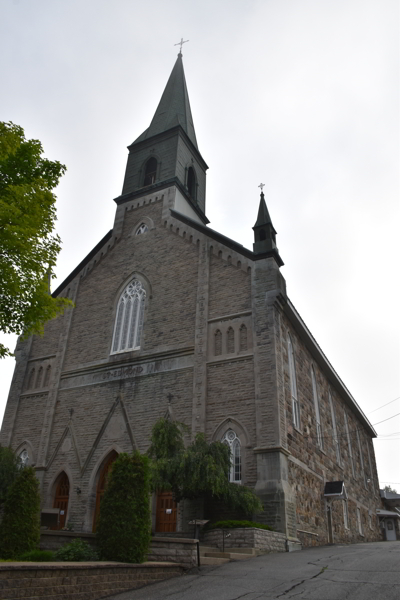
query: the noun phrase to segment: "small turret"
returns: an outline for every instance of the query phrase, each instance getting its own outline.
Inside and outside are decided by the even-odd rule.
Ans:
[[[253,250],[255,254],[261,254],[270,253],[275,255],[278,260],[278,263],[283,264],[276,244],[276,232],[273,226],[272,221],[267,208],[263,191],[261,191],[259,208],[257,220],[253,228],[254,232],[254,239]]]

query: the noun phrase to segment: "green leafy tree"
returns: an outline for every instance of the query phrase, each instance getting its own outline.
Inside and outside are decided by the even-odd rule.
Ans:
[[[52,192],[67,168],[58,161],[50,161],[42,156],[43,150],[40,140],[25,140],[24,130],[19,126],[12,123],[0,122],[0,319],[0,332],[22,335],[42,334],[44,323],[61,313],[72,302],[64,298],[53,298],[49,293],[49,280],[60,249],[60,239],[58,235],[52,234],[57,213],[55,207],[56,195]],[[0,343],[0,358],[11,354],[10,350]]]
[[[124,453],[120,454],[112,466],[104,495],[101,502],[100,511],[97,527],[98,548],[102,559],[116,561],[134,563],[140,563],[146,560],[151,536],[151,527],[149,497],[150,491],[150,476],[149,459],[137,452],[130,456]]]
[[[197,434],[194,440],[185,449],[183,439],[184,425],[165,419],[160,419],[154,426],[152,431],[151,444],[148,454],[152,460],[151,470],[152,474],[152,487],[154,491],[172,491],[175,500],[203,498],[210,497],[219,500],[223,500],[227,507],[241,512],[247,515],[262,512],[263,508],[259,499],[253,491],[249,488],[229,482],[228,478],[231,462],[230,447],[220,442],[207,443],[204,434]]]
[[[397,489],[392,488],[390,485],[385,485],[383,489],[388,492],[397,493]]]
[[[0,444],[0,510],[6,499],[7,492],[11,484],[12,484],[19,472],[21,461],[9,447],[2,447]]]
[[[14,559],[25,553],[36,549],[39,543],[40,537],[40,505],[39,482],[36,476],[35,471],[32,467],[23,467],[20,471],[14,481],[8,489],[6,501],[4,507],[4,513],[2,521],[0,525],[0,557],[3,559]]]

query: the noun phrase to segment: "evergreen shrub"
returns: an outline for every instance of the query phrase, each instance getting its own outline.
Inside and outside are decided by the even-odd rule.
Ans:
[[[85,541],[80,538],[77,538],[71,542],[66,544],[59,549],[54,553],[54,559],[57,561],[73,562],[90,561],[95,561],[99,560],[98,553]]]
[[[223,529],[238,528],[256,528],[274,531],[270,526],[256,522],[245,520],[225,520],[221,521],[218,521],[214,523],[207,525],[207,529],[212,529],[219,528]]]
[[[0,525],[0,557],[4,559],[11,559],[16,558],[24,553],[36,549],[40,540],[40,505],[39,482],[36,476],[35,471],[32,467],[23,467],[20,471],[8,490],[4,507],[4,512],[2,521]]]
[[[148,457],[135,453],[130,456],[125,453],[120,454],[112,466],[103,498],[101,502],[97,531],[98,546],[101,558],[105,560],[134,563],[140,563],[146,560],[151,536],[151,526],[149,501],[150,485],[150,469]]]
[[[52,551],[48,551],[36,549],[28,552],[24,553],[17,558],[18,561],[26,562],[51,562],[55,560],[54,555]]]

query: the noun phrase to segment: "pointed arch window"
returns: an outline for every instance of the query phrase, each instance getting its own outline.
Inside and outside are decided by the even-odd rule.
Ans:
[[[340,441],[337,430],[336,417],[335,407],[334,406],[332,397],[330,389],[328,394],[329,400],[331,411],[332,425],[333,441],[335,448],[337,464],[341,466],[341,460]]]
[[[40,388],[42,384],[43,371],[43,367],[40,367],[37,375],[35,387],[38,388]]]
[[[292,406],[292,417],[293,423],[296,428],[300,429],[300,410],[297,391],[297,385],[295,367],[294,356],[294,352],[293,347],[290,336],[288,336],[288,357],[289,371],[290,383]]]
[[[189,167],[188,171],[187,180],[187,187],[189,195],[194,199],[196,199],[196,177],[195,172],[193,167]]]
[[[145,233],[148,232],[148,227],[146,223],[141,223],[137,229],[135,235],[140,235]]]
[[[126,287],[121,294],[118,304],[112,346],[112,353],[124,352],[130,350],[139,349],[143,326],[144,312],[146,296],[146,292],[141,282],[134,278]]]
[[[218,356],[222,354],[222,335],[220,330],[216,330],[215,335],[215,356]]]
[[[247,329],[245,324],[242,324],[239,331],[240,345],[240,351],[243,352],[243,351],[247,351],[248,347],[247,338]]]
[[[27,449],[25,448],[19,455],[20,463],[21,467],[24,467],[29,465],[29,458],[30,460],[29,454]]]
[[[317,439],[317,443],[319,448],[323,449],[322,430],[321,424],[320,407],[319,397],[318,394],[316,380],[314,368],[312,367],[311,369],[312,387],[316,419]]]
[[[29,375],[28,383],[27,388],[29,389],[33,389],[35,378],[35,368],[32,368]]]
[[[221,441],[225,444],[229,446],[231,451],[231,465],[229,475],[229,481],[236,483],[241,483],[241,445],[240,440],[235,432],[230,428],[224,435]]]
[[[234,348],[234,331],[232,327],[229,327],[227,333],[227,353],[234,353],[235,349]]]
[[[157,166],[157,160],[153,157],[151,157],[147,162],[145,168],[144,181],[143,185],[146,186],[154,184],[156,180]]]
[[[49,384],[51,372],[51,365],[48,365],[47,370],[46,368],[44,383],[44,387],[47,387]]]

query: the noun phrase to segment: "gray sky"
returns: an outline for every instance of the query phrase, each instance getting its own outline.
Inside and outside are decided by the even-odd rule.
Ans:
[[[208,165],[206,211],[213,228],[251,248],[259,198],[258,183],[265,183],[265,196],[275,228],[289,296],[338,373],[366,414],[400,396],[399,373],[399,57],[398,4],[396,0],[159,0],[148,3],[137,0],[0,0],[0,68],[2,84],[0,119],[24,126],[27,137],[41,139],[47,156],[65,163],[69,169],[58,189],[58,232],[64,242],[56,270],[55,288],[113,225],[115,207],[113,200],[121,191],[127,155],[126,147],[149,125],[179,50],[173,46],[184,36],[183,58],[199,148]],[[380,435],[399,433],[374,441],[381,483],[390,482],[400,491],[400,415],[375,427]],[[3,412],[13,371],[13,359],[0,362],[0,420]],[[400,399],[368,416],[373,424],[400,412]]]

